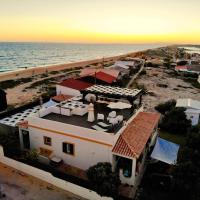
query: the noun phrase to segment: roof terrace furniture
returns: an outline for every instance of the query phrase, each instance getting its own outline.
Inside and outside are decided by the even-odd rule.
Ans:
[[[104,114],[102,114],[98,113],[97,116],[97,120],[102,120],[102,122],[105,118]]]
[[[116,118],[111,118],[107,121],[109,121],[109,123],[113,125],[113,126],[117,124],[118,124],[118,119]]]
[[[107,131],[109,130],[99,127],[101,126],[95,125],[93,125],[92,128],[98,131],[108,132]]]
[[[123,115],[119,115],[115,118],[118,120],[118,123],[123,121]]]
[[[111,118],[115,118],[116,116],[116,111],[113,111],[109,113],[108,117]]]
[[[110,124],[107,124],[103,122],[100,122],[97,124],[103,128],[106,128],[110,127]]]

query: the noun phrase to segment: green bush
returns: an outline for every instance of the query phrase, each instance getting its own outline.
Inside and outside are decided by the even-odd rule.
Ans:
[[[200,127],[196,126],[195,129],[191,129],[191,132],[189,133],[186,141],[187,141],[186,145],[180,149],[178,157],[178,162],[175,168],[174,175],[176,186],[176,191],[179,195],[180,199],[187,200],[185,199],[195,200],[199,200],[200,198],[200,146]]]
[[[172,99],[164,103],[158,104],[160,105],[155,106],[155,109],[159,112],[164,115],[165,113],[169,111],[173,108],[174,108],[176,104],[176,100]]]
[[[112,168],[110,163],[104,162],[106,163],[99,163],[91,167],[87,170],[87,175],[89,180],[90,180],[94,187],[97,193],[102,196],[107,196],[111,197],[116,198],[118,194],[118,187],[120,184],[119,174],[112,172]]]
[[[172,108],[169,112],[165,113],[165,114],[160,125],[160,128],[165,131],[167,131],[171,133],[178,134],[186,134],[187,132],[191,127],[191,121],[186,118],[185,109],[183,108]]]
[[[36,149],[32,149],[32,150],[27,151],[25,155],[25,159],[28,161],[37,161],[38,159],[39,154],[37,150]]]

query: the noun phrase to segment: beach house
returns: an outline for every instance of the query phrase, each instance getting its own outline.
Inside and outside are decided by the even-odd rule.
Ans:
[[[65,80],[64,80],[56,85],[56,91],[57,95],[62,95],[60,94],[64,95],[77,96],[81,94],[80,91],[81,90],[83,90],[91,86],[92,86],[92,84],[76,79],[70,78]]]
[[[160,117],[159,113],[143,112],[142,105],[142,90],[115,87],[99,85],[95,85],[82,90],[81,91],[82,96],[79,95],[51,107],[41,109],[37,112],[27,117],[26,120],[19,124],[20,143],[22,149],[37,149],[40,155],[39,160],[48,164],[54,162],[61,162],[85,170],[99,162],[108,162],[112,164],[113,171],[118,172],[122,183],[132,185],[136,183],[141,174],[146,155],[155,141],[157,134],[157,125]]]
[[[191,120],[191,122],[193,126],[198,124],[199,123],[200,107],[200,101],[195,100],[191,99],[187,98],[189,99],[178,99],[176,105],[176,107],[182,107],[186,109],[185,112],[185,113],[187,117],[187,119]]]

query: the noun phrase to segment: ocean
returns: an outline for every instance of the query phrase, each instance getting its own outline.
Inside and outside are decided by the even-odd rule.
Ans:
[[[80,44],[58,43],[20,43],[2,42],[0,45],[0,72],[11,71],[20,69],[25,68],[29,68],[33,67],[44,66],[74,62],[79,61],[99,58],[112,56],[119,55],[132,52],[136,52],[142,50],[159,47],[162,45],[154,44]]]

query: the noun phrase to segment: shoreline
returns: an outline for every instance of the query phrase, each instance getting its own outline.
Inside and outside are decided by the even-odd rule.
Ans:
[[[105,57],[95,59],[72,62],[61,64],[52,65],[44,66],[33,67],[26,69],[21,69],[12,71],[2,72],[0,74],[0,82],[4,81],[17,79],[30,77],[36,75],[46,74],[50,72],[56,71],[60,71],[68,69],[72,69],[71,68],[75,70],[77,68],[83,68],[89,65],[99,64],[103,62],[109,62],[113,61],[114,62],[119,59],[124,57],[131,56],[135,56],[140,53],[147,51],[149,49],[145,49],[147,50],[132,52],[115,56]]]

